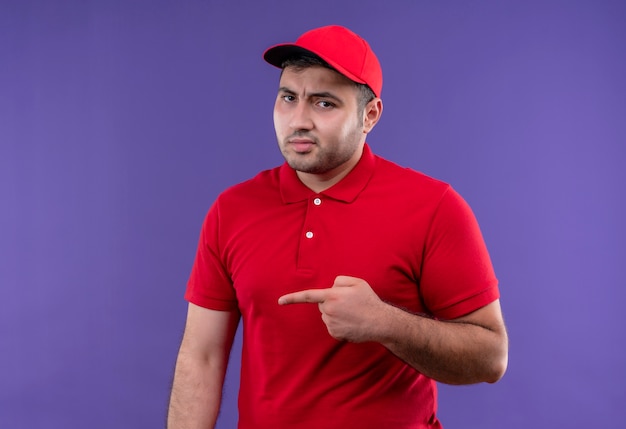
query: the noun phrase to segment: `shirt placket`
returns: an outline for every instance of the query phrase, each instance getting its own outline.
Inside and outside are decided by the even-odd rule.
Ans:
[[[298,265],[298,270],[305,270],[310,271],[316,268],[316,262],[319,258],[320,241],[324,238],[321,233],[321,219],[324,202],[322,195],[316,195],[308,199],[307,204],[307,209],[305,219],[301,233],[299,250]]]

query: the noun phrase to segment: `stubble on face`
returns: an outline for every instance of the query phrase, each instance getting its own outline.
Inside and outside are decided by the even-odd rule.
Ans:
[[[327,92],[336,93],[347,102],[339,107],[335,112],[318,114],[311,106],[311,118],[307,125],[300,128],[290,127],[288,119],[289,109],[279,104],[282,103],[280,92],[275,109],[275,124],[280,150],[289,166],[299,172],[316,175],[324,175],[354,162],[355,154],[360,155],[363,139],[363,124],[359,122],[356,113],[357,106],[355,86],[344,77],[334,71],[318,67],[299,70],[285,69],[281,78],[281,88],[284,84],[296,93],[302,90],[322,93]],[[296,149],[295,141],[311,142],[310,147]],[[305,94],[297,94],[298,102],[310,103]]]
[[[341,140],[325,141],[322,144],[316,136],[308,132],[297,132],[286,138],[280,146],[283,156],[290,167],[297,171],[312,174],[325,174],[349,162],[359,148],[360,144],[361,129],[357,127],[351,131]],[[298,138],[305,138],[311,140],[314,144],[313,148],[306,152],[295,152],[289,149],[289,141]]]

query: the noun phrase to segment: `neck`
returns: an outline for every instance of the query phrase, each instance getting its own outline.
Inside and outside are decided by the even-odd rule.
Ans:
[[[298,177],[303,184],[316,193],[322,192],[328,189],[343,179],[358,163],[363,153],[363,146],[361,146],[357,155],[345,163],[327,172],[318,174],[296,171]]]

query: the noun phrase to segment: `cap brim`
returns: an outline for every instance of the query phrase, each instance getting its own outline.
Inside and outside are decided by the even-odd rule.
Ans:
[[[265,60],[270,64],[279,68],[282,68],[284,61],[291,57],[304,54],[308,54],[318,58],[322,58],[318,54],[293,44],[279,44],[281,45],[276,45],[266,50],[263,56]]]
[[[311,55],[320,59],[327,63],[338,72],[354,82],[364,84],[366,83],[333,61],[314,52],[297,45],[291,44],[280,44],[269,48],[264,52],[263,57],[265,61],[274,66],[280,68],[282,68],[284,61],[293,56],[305,54]]]

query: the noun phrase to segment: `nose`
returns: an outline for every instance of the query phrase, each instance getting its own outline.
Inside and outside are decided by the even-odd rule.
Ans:
[[[314,125],[311,117],[308,103],[300,101],[293,107],[292,112],[289,123],[290,128],[296,131],[303,130],[311,130]]]

